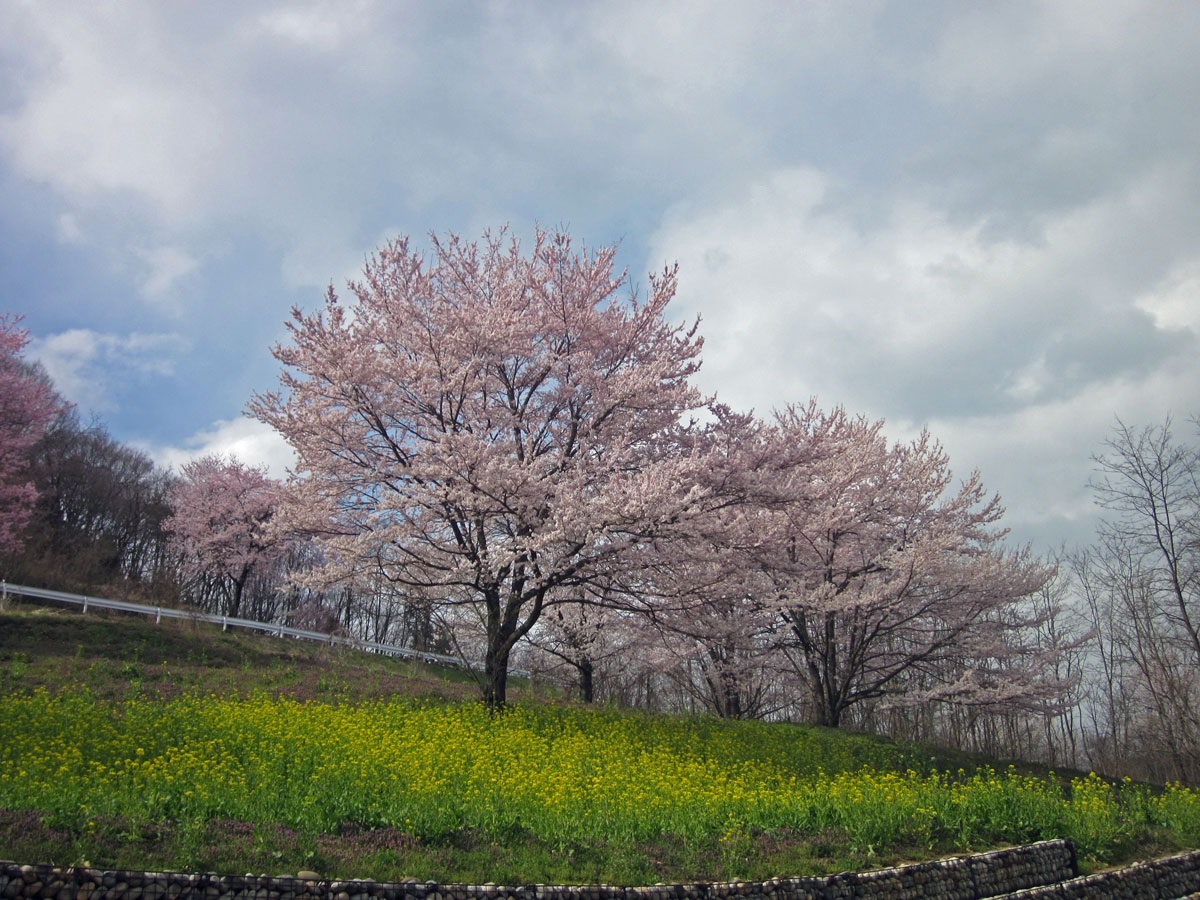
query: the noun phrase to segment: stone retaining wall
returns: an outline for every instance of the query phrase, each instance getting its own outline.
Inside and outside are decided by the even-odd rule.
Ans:
[[[1058,884],[1022,890],[1005,894],[994,900],[1075,900],[1085,898],[1102,898],[1114,900],[1176,900],[1180,898],[1200,898],[1200,854],[1199,850],[1156,860],[1138,863],[1121,869],[1068,880]]]
[[[528,885],[524,886],[456,885],[412,881],[397,883],[259,876],[110,871],[79,867],[30,866],[0,861],[0,899],[5,900],[858,900],[920,900],[976,900],[1073,879],[1078,875],[1072,843],[1061,840],[868,872],[796,878],[778,878],[765,882],[702,883],[637,887]],[[1200,870],[1199,852],[1195,865],[1180,863],[1174,867],[1186,873],[1180,884]],[[1154,895],[1154,900],[1173,900],[1187,891],[1172,895]]]
[[[1076,900],[1080,898],[1112,898],[1116,900],[1200,900],[1200,850],[1133,865],[1119,870],[1079,878],[1072,843],[1061,840],[874,871],[796,878],[778,878],[765,882],[702,883],[637,887],[528,885],[521,886],[465,885],[410,881],[397,883],[281,877],[123,871],[0,862],[0,900],[861,900]]]

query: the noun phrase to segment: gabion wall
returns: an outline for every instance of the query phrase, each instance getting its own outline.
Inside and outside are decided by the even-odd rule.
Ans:
[[[1200,900],[1200,850],[1132,865],[1126,868],[1068,880],[1058,884],[1027,889],[1006,894],[995,900],[1084,900],[1088,898],[1104,898],[1108,900]]]
[[[858,897],[874,900],[975,900],[1072,879],[1078,874],[1073,845],[1061,840],[868,872],[797,878],[778,878],[765,882],[703,883],[638,887],[528,885],[524,886],[456,885],[422,882],[387,883],[280,877],[96,870],[91,868],[35,866],[0,861],[0,896],[5,900],[851,900]],[[1194,861],[1174,864],[1184,875],[1180,883],[1200,872],[1200,855]],[[1173,900],[1188,891],[1152,897]],[[1046,895],[1051,896],[1098,896],[1094,894]],[[1033,897],[1041,894],[1012,894]]]
[[[1200,900],[1200,850],[1079,878],[1072,843],[1061,840],[868,872],[796,878],[778,878],[763,882],[702,883],[637,887],[528,885],[514,886],[447,884],[411,881],[396,883],[281,877],[100,870],[91,868],[24,865],[0,860],[0,897],[4,900],[858,900],[1085,900],[1090,897],[1117,900]]]

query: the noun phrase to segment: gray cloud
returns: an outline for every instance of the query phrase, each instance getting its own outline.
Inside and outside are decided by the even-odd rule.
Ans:
[[[795,4],[778,2],[426,3],[339,2],[82,5],[51,1],[7,6],[0,48],[0,176],[46,208],[0,212],[0,228],[44,250],[13,258],[24,284],[39,284],[63,260],[79,269],[68,292],[30,298],[30,322],[65,384],[82,397],[96,370],[95,397],[125,435],[144,433],[138,416],[174,423],[153,445],[170,448],[247,438],[230,425],[241,404],[180,417],[181,399],[148,389],[136,404],[120,402],[120,379],[139,382],[137,366],[113,375],[122,335],[189,332],[196,405],[231,395],[273,369],[266,348],[292,302],[318,303],[318,286],[347,278],[391,232],[457,229],[472,237],[488,226],[566,223],[591,245],[619,240],[635,278],[678,258],[683,277],[676,315],[703,314],[708,385],[736,404],[766,409],[812,395],[889,419],[899,436],[929,423],[964,470],[977,466],[1010,498],[1010,514],[1039,537],[1086,520],[1086,457],[1118,413],[1132,421],[1194,412],[1200,318],[1200,119],[1191,96],[1200,78],[1200,6],[1167,2],[1084,2]]]

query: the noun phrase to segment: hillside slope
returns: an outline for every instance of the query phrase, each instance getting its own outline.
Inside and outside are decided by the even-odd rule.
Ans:
[[[21,608],[0,617],[0,857],[67,864],[281,873],[310,869],[330,876],[453,881],[650,883],[829,872],[1066,835],[1078,843],[1087,864],[1097,866],[1200,843],[1200,796],[1177,787],[1155,794],[1142,787],[972,765],[963,756],[879,739],[796,726],[578,709],[524,684],[524,700],[506,717],[490,717],[478,706],[468,673],[209,627]]]

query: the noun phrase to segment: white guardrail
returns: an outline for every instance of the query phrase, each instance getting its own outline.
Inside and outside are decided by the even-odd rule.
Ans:
[[[91,608],[106,609],[154,616],[157,625],[164,618],[182,619],[220,624],[223,631],[231,627],[247,628],[278,636],[286,636],[321,642],[331,646],[343,646],[353,649],[463,668],[476,668],[456,657],[386,644],[365,641],[343,636],[221,615],[210,615],[192,611],[100,598],[0,582],[0,600],[14,595],[60,602],[80,606],[85,613]],[[529,673],[510,668],[510,674],[524,676]]]

